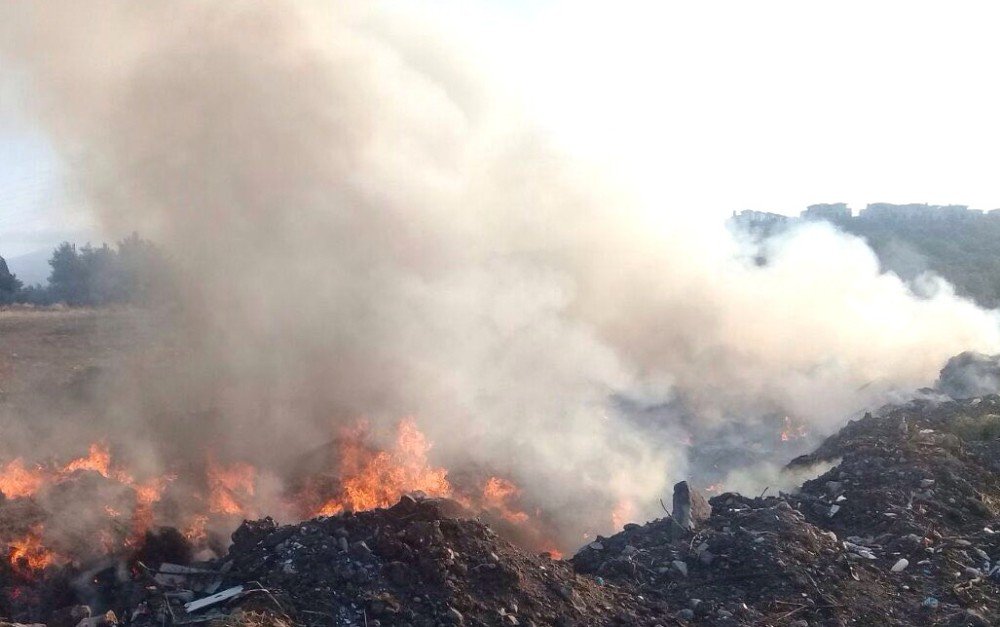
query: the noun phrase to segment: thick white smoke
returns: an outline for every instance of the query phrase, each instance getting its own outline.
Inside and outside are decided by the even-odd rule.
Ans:
[[[640,424],[621,409],[680,400],[705,422],[784,411],[821,430],[893,392],[930,384],[947,357],[966,349],[994,352],[1000,347],[997,316],[954,296],[943,283],[921,298],[893,275],[880,274],[874,254],[860,241],[815,224],[770,242],[763,266],[722,223],[677,218],[678,208],[649,207],[547,144],[535,128],[493,103],[489,85],[436,42],[441,33],[418,33],[390,13],[356,5],[330,10],[271,2],[135,3],[131,2],[10,4],[2,10],[3,53],[31,76],[33,106],[67,159],[110,235],[137,229],[165,245],[183,271],[184,333],[194,357],[174,379],[155,383],[182,393],[189,405],[218,411],[229,453],[281,465],[328,436],[333,425],[365,416],[381,422],[415,415],[442,459],[501,468],[571,520],[626,498],[648,507],[686,471],[683,424]]]

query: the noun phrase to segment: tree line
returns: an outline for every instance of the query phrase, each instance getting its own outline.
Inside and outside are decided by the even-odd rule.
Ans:
[[[134,233],[113,246],[106,244],[94,246],[89,243],[81,247],[65,241],[56,248],[48,262],[51,269],[46,285],[36,284],[27,286],[12,273],[4,260],[0,256],[0,304],[19,303],[41,305],[61,303],[74,306],[98,306],[116,304],[148,304],[160,294],[167,281],[167,261],[161,250],[151,242]]]

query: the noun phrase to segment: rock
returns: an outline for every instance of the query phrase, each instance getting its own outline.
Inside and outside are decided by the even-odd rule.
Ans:
[[[687,565],[684,561],[676,560],[672,562],[673,567],[685,577],[688,575],[688,569]]]
[[[901,572],[907,568],[909,564],[908,560],[904,558],[900,558],[891,568],[891,572],[896,573]]]
[[[681,481],[674,485],[672,517],[677,524],[684,529],[692,529],[699,523],[708,519],[711,514],[711,509],[704,497],[696,490],[692,489],[686,481]]]
[[[681,610],[676,613],[677,618],[684,620],[693,620],[695,616],[695,612],[690,609],[686,608]]]
[[[449,606],[447,613],[447,617],[451,620],[452,624],[463,624],[464,618],[461,612],[455,608]]]
[[[351,554],[358,558],[366,558],[372,555],[372,551],[364,541],[358,541],[349,545]]]

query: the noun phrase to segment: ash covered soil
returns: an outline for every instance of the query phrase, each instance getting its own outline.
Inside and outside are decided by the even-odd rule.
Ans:
[[[313,519],[299,524],[279,526],[269,519],[246,522],[235,531],[227,555],[209,562],[184,564],[194,571],[165,575],[184,554],[162,538],[149,544],[88,609],[46,611],[10,591],[19,589],[18,574],[10,569],[0,572],[5,594],[0,612],[10,620],[76,625],[89,612],[88,626],[113,621],[138,625],[185,624],[196,619],[217,624],[386,625],[574,625],[992,625],[1000,623],[1000,396],[962,401],[919,401],[886,409],[849,424],[811,454],[792,461],[792,468],[836,461],[835,467],[789,494],[751,498],[728,492],[710,499],[711,514],[696,515],[691,529],[668,517],[641,525],[631,524],[615,536],[597,538],[566,561],[526,552],[499,537],[492,529],[453,501],[407,496],[390,508]],[[238,596],[186,612],[184,603],[243,586]]]

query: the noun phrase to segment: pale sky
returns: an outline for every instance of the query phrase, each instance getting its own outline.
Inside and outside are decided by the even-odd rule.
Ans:
[[[723,216],[738,208],[796,213],[810,203],[844,201],[859,209],[869,202],[959,203],[985,209],[1000,208],[1000,81],[1000,43],[995,34],[1000,8],[995,2],[854,1],[827,3],[803,1],[609,2],[480,0],[476,2],[398,2],[391,5],[445,22],[468,43],[537,122],[569,149],[601,163],[611,172],[641,189],[649,203],[666,211],[694,211]],[[0,255],[14,256],[94,233],[85,209],[65,191],[58,160],[42,130],[17,111],[26,100],[25,81],[6,72],[0,59]]]

